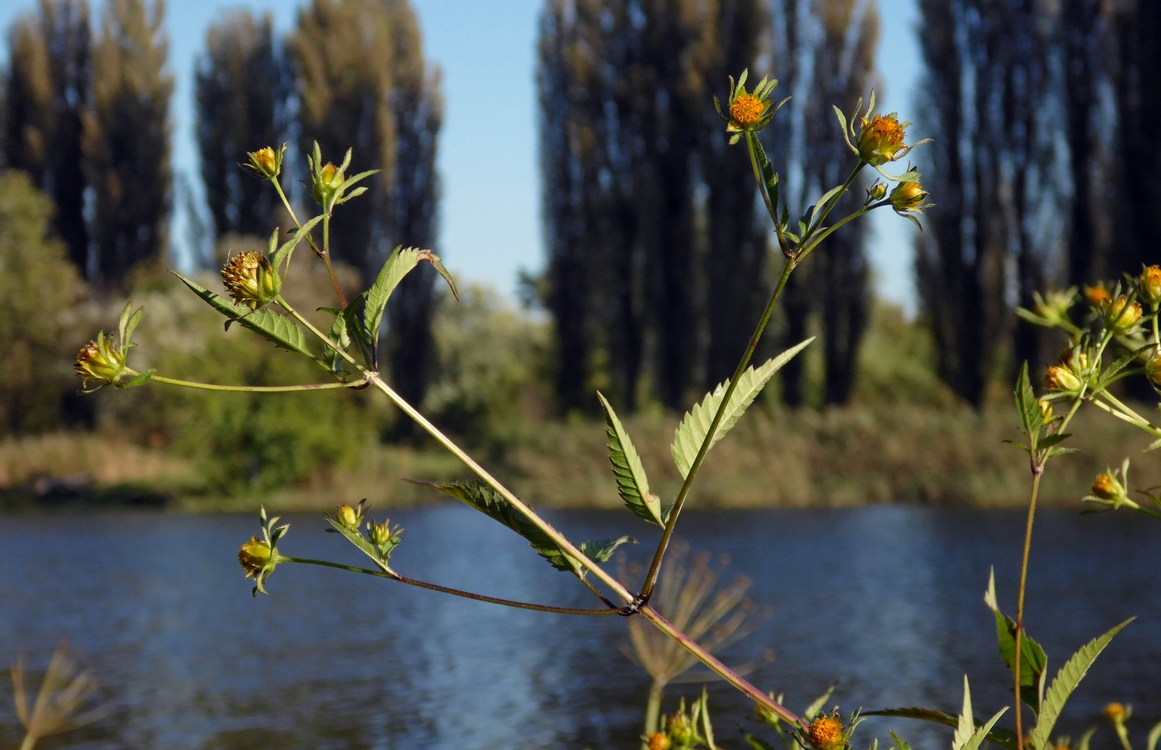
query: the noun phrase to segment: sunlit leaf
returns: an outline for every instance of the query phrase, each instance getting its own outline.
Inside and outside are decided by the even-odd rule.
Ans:
[[[1083,646],[1063,665],[1048,688],[1043,703],[1043,708],[1032,732],[1031,747],[1043,747],[1047,746],[1050,735],[1069,697],[1087,673],[1092,664],[1116,634],[1131,622],[1134,617],[1122,622]]]
[[[619,494],[626,506],[636,515],[646,521],[662,526],[664,525],[661,513],[660,499],[651,493],[647,477],[641,460],[628,434],[609,403],[599,391],[597,395],[605,411],[606,417],[606,432],[608,439],[609,459],[617,484]]]
[[[1039,715],[1043,699],[1047,667],[1047,656],[1041,645],[1027,635],[1026,630],[1021,630],[1021,654],[1020,675],[1021,699]],[[984,598],[987,605],[993,612],[996,623],[998,647],[1005,664],[1012,670],[1015,664],[1015,645],[1016,623],[1010,618],[1004,615],[999,608],[995,590],[993,570],[989,577],[989,585]]]
[[[721,384],[690,411],[685,416],[677,429],[671,451],[677,466],[683,478],[687,475],[702,444],[709,432],[709,428],[717,410],[724,400],[728,382]],[[752,367],[744,371],[710,443],[711,447],[731,429],[773,375],[793,357],[811,342],[812,338],[800,343],[768,361],[756,369]]]
[[[578,562],[564,553],[550,538],[490,487],[478,480],[468,480],[453,482],[437,482],[410,480],[417,484],[430,487],[451,496],[472,507],[512,530],[527,540],[532,547],[557,570],[579,573],[581,568]]]
[[[254,311],[235,305],[226,298],[202,287],[197,283],[177,272],[172,272],[176,276],[201,298],[227,318],[227,324],[236,323],[259,334],[275,345],[290,351],[304,355],[329,369],[328,365],[317,357],[307,346],[305,332],[291,319],[286,316],[276,314],[266,309]]]

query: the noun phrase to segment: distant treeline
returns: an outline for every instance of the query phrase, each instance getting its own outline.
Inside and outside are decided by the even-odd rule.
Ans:
[[[764,135],[793,211],[802,209],[851,167],[831,105],[847,111],[881,82],[873,64],[880,32],[895,6],[866,0],[687,0],[545,0],[540,14],[537,71],[546,264],[542,277],[526,279],[527,299],[547,310],[552,325],[538,374],[547,384],[549,413],[589,408],[599,387],[625,412],[654,404],[677,409],[730,374],[780,263],[742,150],[729,148],[711,102],[745,68],[782,79],[777,96],[795,96]],[[439,70],[424,58],[416,15],[407,0],[314,0],[303,5],[289,34],[275,35],[270,16],[233,11],[208,28],[193,87],[204,201],[170,167],[172,78],[160,2],[104,0],[94,23],[85,0],[44,0],[7,29],[10,53],[0,80],[0,168],[23,171],[51,203],[46,241],[59,242],[75,277],[68,285],[76,299],[110,299],[146,282],[169,258],[169,216],[175,200],[188,204],[196,262],[211,269],[240,235],[262,235],[285,223],[274,193],[236,167],[248,150],[289,142],[288,168],[299,171],[313,141],[336,163],[352,147],[358,169],[381,168],[369,194],[345,206],[331,238],[338,257],[366,280],[397,242],[436,249],[440,179],[434,167],[443,115]],[[934,337],[936,374],[965,402],[979,407],[995,382],[1010,382],[1015,363],[1052,357],[1040,331],[1013,321],[1012,306],[1029,305],[1034,290],[1090,282],[1154,262],[1152,239],[1161,236],[1161,151],[1154,146],[1161,4],[1088,0],[921,0],[919,98],[900,115],[913,123],[907,140],[935,139],[912,156],[935,203],[915,244],[916,309]],[[794,277],[767,353],[817,333],[820,342],[785,370],[778,395],[785,404],[844,404],[856,393],[871,301],[866,226],[838,233]],[[410,276],[389,307],[387,369],[405,398],[420,404],[439,377],[433,323],[438,297],[430,272]],[[33,313],[8,303],[3,335],[17,337]],[[292,201],[310,211],[297,179],[286,179]],[[64,327],[37,310],[41,331]],[[7,432],[40,425],[11,417]],[[5,258],[20,250],[4,237]],[[19,267],[6,259],[0,275]]]

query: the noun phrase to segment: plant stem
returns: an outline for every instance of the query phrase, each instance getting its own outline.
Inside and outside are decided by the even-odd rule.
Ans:
[[[280,297],[278,302],[300,323],[354,367],[362,371],[372,386],[384,393],[391,401],[522,515],[548,537],[564,552],[589,571],[627,604],[633,606],[637,600],[619,581],[586,556],[558,531],[518,498],[390,387],[377,373],[369,371],[350,355],[340,348]],[[673,639],[723,679],[784,720],[806,727],[799,718],[736,673],[666,620],[655,610],[646,605],[628,610],[607,610],[614,613],[631,614],[636,611],[669,637]],[[744,358],[748,360],[783,288],[793,268],[789,260]],[[708,448],[708,438],[690,470],[691,478]],[[675,506],[667,530],[670,536],[678,513]],[[654,563],[659,569],[662,550],[660,546]],[[711,436],[720,420],[720,409],[711,430]],[[346,566],[319,561],[319,564],[342,568]],[[551,611],[565,611],[558,608]]]
[[[807,723],[795,714],[771,698],[725,665],[668,621],[657,611],[647,604],[643,604],[639,609],[639,613],[661,631],[680,645],[725,681],[783,720],[796,725],[804,730],[808,727]]]
[[[647,737],[654,732],[661,730],[659,719],[661,706],[664,691],[666,684],[654,678],[650,685],[647,701],[643,735]],[[649,750],[647,740],[642,741],[642,750]]]
[[[216,384],[182,380],[158,375],[153,375],[150,380],[154,382],[181,387],[203,390],[226,392],[285,393],[324,390],[332,390],[358,388],[365,385],[365,381],[302,384],[279,386],[244,386]],[[126,372],[135,375],[140,374],[126,367]]]
[[[665,553],[674,532],[678,518],[687,499],[695,478],[713,441],[728,405],[742,374],[748,366],[779,299],[795,267],[794,260],[787,258],[781,275],[727,387],[724,395],[686,477],[677,495],[641,590],[641,599],[648,601],[657,580]]]
[[[330,339],[280,297],[277,302],[293,317],[351,365],[362,372],[369,384],[381,392],[441,445],[494,490],[508,503],[542,532],[567,555],[587,569],[627,604],[634,602],[634,596],[618,581],[585,555],[564,536],[517,497],[431,422],[390,387],[377,373],[369,370]]]
[[[1032,532],[1040,481],[1043,469],[1043,464],[1034,465],[1027,516],[1017,598],[1014,639],[1015,639],[1013,660],[1015,729],[1018,747],[1023,745],[1021,685],[1022,653],[1022,644],[1025,596],[1032,538]]]
[[[400,583],[476,601],[508,607],[568,615],[602,616],[620,614],[617,608],[573,608],[525,602],[480,594],[407,577],[390,570],[377,570],[316,559],[285,556],[281,556],[281,562],[299,563],[332,568],[393,580]]]

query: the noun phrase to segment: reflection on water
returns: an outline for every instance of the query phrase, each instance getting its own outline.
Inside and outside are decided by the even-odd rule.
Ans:
[[[280,569],[267,584],[272,595],[254,601],[235,561],[236,547],[258,527],[251,516],[71,515],[0,517],[0,665],[22,651],[41,666],[62,637],[80,649],[116,704],[114,715],[49,747],[114,748],[636,748],[647,680],[618,650],[626,635],[621,617],[581,619],[493,607],[334,571],[293,566]],[[1012,610],[1023,518],[1011,513],[880,507],[845,511],[774,511],[689,514],[679,534],[695,547],[730,554],[732,570],[753,579],[752,598],[774,610],[758,631],[726,652],[727,661],[758,660],[770,648],[777,655],[750,676],[755,684],[786,694],[790,707],[799,709],[837,680],[836,700],[847,709],[923,705],[958,711],[963,674],[971,678],[977,714],[989,714],[1006,701],[1008,678],[995,649],[992,617],[981,601],[990,565],[995,567],[1002,606]],[[1108,699],[1132,703],[1138,728],[1161,718],[1161,594],[1154,574],[1161,524],[1126,515],[1084,517],[1055,511],[1037,517],[1027,627],[1049,652],[1051,673],[1079,645],[1132,614],[1140,618],[1113,642],[1076,693],[1065,729],[1078,736]],[[522,541],[459,505],[395,513],[407,533],[393,561],[406,575],[513,598],[591,607],[584,588],[542,564]],[[643,543],[630,554],[644,561],[656,536],[625,513],[555,513],[554,519],[577,540],[636,532]],[[283,548],[290,554],[358,559],[315,517],[294,518]],[[751,726],[746,702],[720,685],[710,690],[719,742],[739,748],[738,727]],[[946,747],[951,734],[903,720],[872,720],[863,740],[893,727],[919,747]],[[19,737],[7,681],[0,683],[0,748],[14,745]]]

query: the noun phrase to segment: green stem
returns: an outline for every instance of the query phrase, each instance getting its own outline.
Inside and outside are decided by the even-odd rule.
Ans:
[[[381,392],[434,439],[502,497],[506,502],[548,537],[563,552],[577,561],[627,604],[632,603],[635,598],[623,585],[584,554],[564,536],[532,510],[455,443],[397,393],[375,372],[370,371],[318,329],[314,325],[280,297],[277,301],[293,317],[353,367],[362,372],[369,384]]]
[[[407,577],[390,570],[377,570],[316,559],[294,557],[282,555],[279,562],[307,564],[326,567],[388,579],[404,584],[485,603],[496,604],[501,606],[560,614],[573,615],[599,616],[620,614],[616,608],[574,608],[545,605],[489,596]]]
[[[149,381],[176,386],[202,390],[226,392],[282,393],[359,388],[365,385],[366,381],[319,383],[290,385],[280,386],[243,386],[206,383],[185,380],[155,375]],[[136,376],[138,373],[127,367],[126,372]]]
[[[654,679],[650,685],[647,701],[643,735],[647,737],[651,734],[661,730],[660,723],[661,706],[664,690],[666,686],[664,682]],[[643,738],[641,750],[649,750],[648,741]]]
[[[796,725],[805,731],[809,725],[801,718],[771,698],[725,665],[710,653],[669,622],[658,612],[646,603],[639,608],[639,613],[666,635],[672,639],[725,681],[783,720]]]
[[[854,181],[867,163],[860,160],[843,184],[840,190],[833,195],[823,209],[817,213],[815,218],[811,225],[804,234],[795,259],[798,264],[828,236],[844,224],[862,215],[862,211],[856,212],[834,226],[825,230],[817,237],[813,237],[814,232],[818,231],[829,214],[848,191]]]
[[[319,254],[323,260],[330,280],[335,290],[340,304],[340,308],[344,309],[348,306],[348,302],[337,277],[331,258],[329,243],[329,229],[331,216],[328,210],[323,219],[323,246],[322,250]]]
[[[1037,502],[1039,485],[1043,470],[1043,464],[1034,467],[1027,515],[1018,589],[1014,638],[1015,638],[1013,663],[1014,681],[1014,695],[1015,729],[1018,745],[1022,744],[1023,733],[1022,722],[1021,680],[1022,658],[1022,642],[1024,615],[1024,607],[1034,519]]]
[[[382,392],[398,407],[447,450],[458,459],[563,551],[579,563],[633,609],[608,611],[626,614],[639,613],[669,637],[673,639],[723,679],[784,720],[806,726],[800,719],[726,666],[647,605],[635,607],[636,598],[615,578],[586,556],[566,538],[525,504],[398,394],[375,373],[370,372],[333,342],[281,298],[277,301],[299,322],[350,364],[364,373],[374,387]],[[794,266],[788,262],[745,358],[751,355],[761,332]],[[691,469],[692,476],[708,448],[708,439]],[[670,536],[678,511],[675,506],[667,531]],[[714,431],[721,416],[720,411],[710,432]],[[654,562],[659,568],[659,555]],[[337,564],[327,564],[336,567],[345,567]]]
[[[768,214],[773,222],[778,243],[783,255],[787,258],[792,258],[793,252],[784,232],[777,208],[773,201],[761,171],[761,166],[758,158],[759,152],[768,161],[755,133],[748,129],[745,134],[747,147],[753,174]]]
[[[704,439],[674,502],[641,591],[641,599],[648,601],[657,580],[666,550],[674,532],[678,518],[690,492],[694,480],[702,464],[722,420],[726,409],[743,373],[750,362],[770,318],[795,266],[793,259],[787,258],[782,273],[728,385],[722,401],[715,414]]]
[[[1143,430],[1156,437],[1161,437],[1161,429],[1153,425],[1146,419],[1112,395],[1106,390],[1102,390],[1091,402],[1098,408]]]

